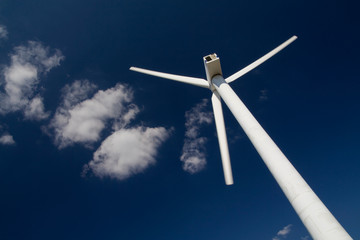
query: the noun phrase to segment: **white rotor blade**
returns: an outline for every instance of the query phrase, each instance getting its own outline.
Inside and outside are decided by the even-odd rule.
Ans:
[[[277,47],[262,57],[247,66],[229,77],[224,80],[228,83],[229,83],[237,79],[247,73],[261,64],[279,52],[291,43],[297,39],[297,36],[294,36],[292,37]]]
[[[222,162],[224,174],[226,185],[232,185],[233,183],[233,179],[230,158],[229,153],[226,133],[223,115],[220,95],[216,92],[218,91],[214,91],[211,99],[214,113],[216,127],[218,138],[219,143]]]
[[[165,73],[149,70],[144,69],[135,67],[131,67],[130,70],[146,74],[159,77],[177,81],[190,84],[193,85],[206,88],[209,88],[209,84],[205,79],[190,77],[178,75],[171,74]]]

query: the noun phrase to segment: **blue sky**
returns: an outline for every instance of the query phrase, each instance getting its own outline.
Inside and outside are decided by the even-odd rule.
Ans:
[[[360,38],[358,9],[360,5],[355,1],[205,1],[161,1],[35,0],[31,1],[1,0],[0,5],[0,176],[0,239],[9,239],[286,239],[310,239],[309,235],[259,156],[228,109],[223,104],[235,185],[224,185],[220,156],[210,104],[211,92],[204,89],[139,74],[127,70],[132,66],[197,77],[205,78],[202,57],[215,52],[220,57],[224,76],[229,76],[294,35],[299,37],[295,42],[265,63],[231,84],[242,100],[320,198],[354,239],[360,238],[359,137],[360,108],[358,59]],[[182,156],[196,151],[200,164],[188,169]]]

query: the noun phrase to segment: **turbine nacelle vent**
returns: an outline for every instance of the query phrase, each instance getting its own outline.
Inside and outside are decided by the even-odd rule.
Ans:
[[[214,53],[215,54],[211,54],[204,57],[204,61],[205,59],[208,63],[209,62],[218,58],[216,54]]]
[[[222,75],[221,65],[220,64],[220,60],[215,53],[213,54],[208,55],[204,57],[203,58],[205,67],[206,75],[208,81],[211,87],[211,81],[214,76],[218,75]]]

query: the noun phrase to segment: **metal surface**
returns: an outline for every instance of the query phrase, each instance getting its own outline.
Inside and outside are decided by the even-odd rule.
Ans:
[[[189,84],[205,88],[209,88],[209,84],[205,79],[190,77],[172,74],[164,73],[156,71],[148,70],[140,68],[135,67],[131,67],[130,70],[146,74],[163,78],[172,80]]]
[[[211,81],[214,76],[217,75],[222,75],[221,65],[220,64],[220,60],[215,53],[213,54],[211,54],[204,57],[203,58],[205,69],[206,77],[210,85],[211,85]]]
[[[219,75],[214,77],[212,81],[214,86],[241,126],[270,171],[311,235],[313,239],[320,240],[348,240],[352,239],[340,224],[313,191],[265,131],[236,94],[226,82],[222,76]]]
[[[208,81],[198,78],[194,78],[158,72],[132,67],[130,70],[186,83],[210,89],[213,93],[212,97],[212,101],[223,167],[226,185],[233,184],[233,180],[225,128],[221,104],[221,98],[222,98],[250,140],[293,207],[314,240],[352,240],[350,236],[321,201],[262,127],[231,88],[228,83],[237,79],[261,64],[280,51],[298,38],[294,36],[267,54],[241,70],[226,79],[223,78],[221,68],[220,60],[215,53],[204,57],[205,70]]]
[[[221,99],[219,95],[216,91],[214,91],[211,99],[212,101],[213,110],[214,114],[217,133],[220,150],[222,162],[225,181],[226,185],[232,185],[233,183],[233,177],[232,172],[229,152],[228,147],[226,132],[221,103]]]
[[[291,43],[297,39],[297,36],[294,36],[292,37],[277,47],[262,57],[247,66],[229,77],[224,80],[228,83],[229,83],[239,78],[255,68],[279,52]]]

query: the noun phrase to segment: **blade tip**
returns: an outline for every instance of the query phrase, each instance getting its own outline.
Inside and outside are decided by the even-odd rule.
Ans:
[[[234,182],[232,178],[231,179],[227,179],[225,180],[225,184],[229,186],[234,184]]]

